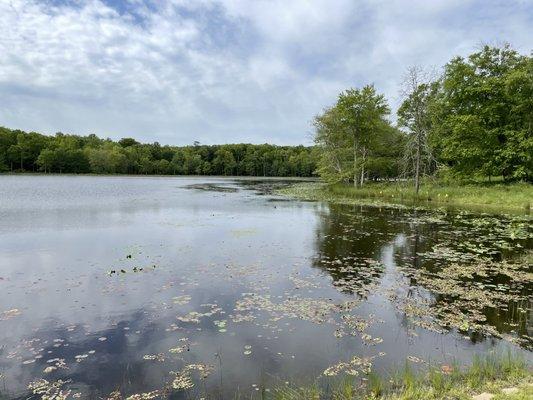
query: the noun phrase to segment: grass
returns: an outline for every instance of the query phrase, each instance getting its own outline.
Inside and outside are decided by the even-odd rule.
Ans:
[[[297,388],[285,387],[275,390],[271,398],[275,400],[321,400],[325,399],[338,400],[413,400],[472,399],[474,395],[484,392],[495,394],[494,400],[501,399],[513,400],[530,399],[533,392],[533,376],[532,371],[523,358],[509,354],[503,355],[488,355],[475,357],[470,367],[461,370],[456,364],[443,371],[441,368],[431,367],[421,372],[416,372],[408,365],[395,372],[389,378],[384,379],[372,373],[358,385],[355,381],[345,380],[332,389],[328,388],[324,389],[316,383],[310,386]],[[506,394],[501,390],[510,387],[516,388],[516,393]]]
[[[501,184],[503,183],[490,184],[486,183],[480,184],[454,185],[433,183],[426,183],[422,185],[418,197],[414,191],[411,184],[405,182],[369,183],[361,188],[355,188],[349,185],[342,184],[330,185],[306,182],[294,185],[279,191],[283,194],[303,199],[355,204],[391,204],[429,206],[446,206],[484,208],[496,210],[521,211],[529,211],[533,206],[533,185],[525,183]]]

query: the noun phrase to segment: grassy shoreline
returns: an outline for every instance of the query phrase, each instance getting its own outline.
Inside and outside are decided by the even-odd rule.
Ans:
[[[339,400],[409,400],[474,399],[481,394],[491,394],[493,400],[524,400],[533,398],[533,372],[530,365],[522,358],[509,353],[505,355],[491,354],[474,358],[471,365],[465,368],[461,368],[457,365],[434,367],[430,367],[425,370],[416,372],[407,365],[385,379],[376,375],[371,374],[358,385],[352,380],[346,380],[337,385],[332,389],[324,390],[317,384],[305,387],[290,387],[280,388],[274,391],[272,398],[278,400],[320,400],[324,399]]]
[[[282,189],[277,193],[304,200],[324,201],[347,204],[376,205],[392,205],[402,207],[416,206],[421,207],[449,207],[487,209],[493,211],[528,212],[533,208],[533,185],[524,183],[483,185],[472,184],[463,186],[453,185],[423,184],[417,197],[411,186],[404,183],[370,183],[361,188],[341,184],[329,185],[322,183],[305,182]]]

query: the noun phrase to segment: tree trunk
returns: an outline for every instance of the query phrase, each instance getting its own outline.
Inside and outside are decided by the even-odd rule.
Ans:
[[[357,178],[358,180],[357,171],[357,149],[355,139],[354,137],[353,154],[353,166],[354,170],[353,172],[354,188],[357,188]]]
[[[362,187],[364,183],[365,169],[366,151],[365,147],[364,149],[363,147],[362,157],[360,182],[360,186]]]
[[[420,184],[419,179],[420,181],[420,171],[421,145],[421,136],[419,132],[417,135],[417,143],[416,156],[415,177],[415,191],[417,196],[418,196]]]

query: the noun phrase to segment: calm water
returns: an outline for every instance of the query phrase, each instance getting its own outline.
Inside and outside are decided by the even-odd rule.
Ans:
[[[50,382],[63,381],[74,397],[99,398],[118,390],[124,395],[159,390],[173,398],[232,398],[237,392],[255,398],[286,382],[328,382],[371,369],[380,373],[408,362],[417,367],[433,364],[468,363],[473,354],[510,348],[531,358],[533,284],[531,280],[531,221],[523,217],[504,218],[477,214],[345,206],[285,200],[269,191],[285,182],[200,178],[27,176],[0,176],[0,398],[27,396],[29,384],[43,378]],[[506,263],[506,274],[491,269],[452,273],[457,266],[480,263]],[[179,377],[195,385],[188,390],[170,389]],[[338,363],[353,361],[348,370]]]

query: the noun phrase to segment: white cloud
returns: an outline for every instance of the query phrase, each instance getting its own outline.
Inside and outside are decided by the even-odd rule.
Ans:
[[[0,125],[50,133],[57,131],[98,134],[112,137],[133,136],[143,140],[181,144],[199,140],[207,143],[242,142],[309,143],[310,121],[313,115],[332,102],[340,89],[372,82],[396,105],[398,84],[406,67],[414,63],[438,67],[457,54],[467,54],[482,42],[509,41],[522,51],[529,53],[533,22],[532,2],[464,1],[358,1],[343,0],[285,1],[206,0],[198,1],[171,0],[154,2],[109,0],[61,1],[0,0]]]

